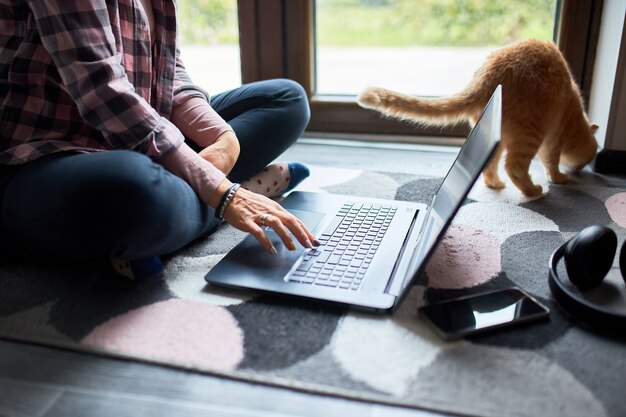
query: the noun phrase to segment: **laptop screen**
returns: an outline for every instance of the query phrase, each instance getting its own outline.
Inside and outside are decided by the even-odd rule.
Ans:
[[[439,188],[433,200],[420,237],[420,242],[411,260],[411,269],[407,275],[403,284],[402,289],[411,283],[424,266],[426,261],[443,235],[485,166],[491,157],[501,137],[501,86],[498,86],[478,121],[472,130]]]

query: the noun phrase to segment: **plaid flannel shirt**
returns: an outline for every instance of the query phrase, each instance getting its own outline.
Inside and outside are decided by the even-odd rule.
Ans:
[[[153,0],[156,38],[153,44],[150,39],[149,23],[143,9],[132,0],[0,0],[0,164],[20,164],[54,152],[67,151],[87,152],[115,149],[132,149],[151,156],[159,156],[183,142],[184,136],[168,119],[173,107],[194,96],[209,98],[206,93],[192,83],[180,61],[176,43],[176,0]]]

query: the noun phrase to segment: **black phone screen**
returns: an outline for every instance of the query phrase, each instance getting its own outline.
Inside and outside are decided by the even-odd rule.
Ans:
[[[547,317],[549,313],[549,309],[541,304],[519,288],[509,288],[502,290],[498,290],[435,303],[421,307],[418,311],[421,317],[431,324],[444,339],[453,339],[496,328],[525,322],[536,319]]]

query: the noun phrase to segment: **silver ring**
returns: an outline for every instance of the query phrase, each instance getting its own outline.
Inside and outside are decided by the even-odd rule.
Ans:
[[[260,221],[261,225],[264,226],[266,225],[266,221],[268,217],[268,216],[269,215],[265,214],[261,216]]]

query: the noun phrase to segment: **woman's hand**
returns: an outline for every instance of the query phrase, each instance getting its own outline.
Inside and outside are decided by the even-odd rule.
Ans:
[[[286,210],[276,202],[264,196],[254,193],[243,188],[239,188],[225,210],[224,219],[227,223],[240,230],[251,233],[268,252],[276,255],[276,249],[263,230],[263,226],[268,226],[275,231],[289,250],[295,250],[296,247],[289,232],[296,238],[301,245],[307,248],[312,248],[314,242],[317,246],[317,241],[314,236],[301,221]],[[226,180],[218,189],[215,200],[219,200],[223,194],[223,190],[228,189],[230,181]]]
[[[240,150],[239,142],[233,131],[226,131],[216,139],[214,143],[199,152],[200,156],[212,164],[226,175],[232,170],[239,156]]]

